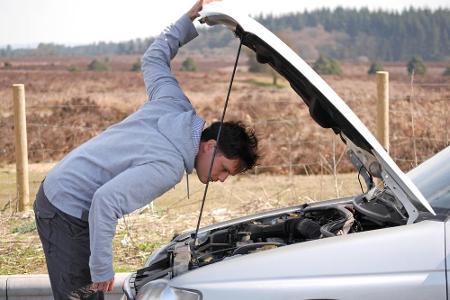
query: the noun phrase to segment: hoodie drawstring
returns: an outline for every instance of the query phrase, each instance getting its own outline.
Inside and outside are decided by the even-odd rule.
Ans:
[[[189,175],[186,171],[186,175],[187,191],[187,199],[190,199],[190,195],[189,182]]]

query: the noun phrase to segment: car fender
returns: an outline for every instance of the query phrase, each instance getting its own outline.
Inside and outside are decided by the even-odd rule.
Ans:
[[[420,223],[334,237],[291,245],[248,255],[228,259],[184,274],[170,281],[170,286],[199,290],[205,299],[331,299],[363,299],[367,300],[384,299],[446,299],[445,254],[445,223],[435,221],[424,221]]]

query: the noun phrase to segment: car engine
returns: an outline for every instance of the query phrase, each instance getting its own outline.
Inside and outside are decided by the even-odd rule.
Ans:
[[[407,219],[406,212],[388,189],[379,190],[375,188],[369,192],[355,198],[351,198],[347,201],[325,205],[306,205],[300,206],[288,212],[258,218],[223,226],[199,233],[197,240],[188,234],[176,237],[167,245],[151,256],[145,267],[137,271],[130,280],[131,287],[136,293],[145,283],[161,278],[170,279],[197,268],[239,256],[318,239],[406,224]]]

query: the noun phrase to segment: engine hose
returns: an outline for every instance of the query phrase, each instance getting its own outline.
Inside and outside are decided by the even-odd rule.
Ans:
[[[348,233],[351,227],[354,222],[354,217],[352,213],[347,209],[346,209],[344,205],[338,205],[334,206],[316,207],[318,208],[310,207],[305,209],[305,212],[328,210],[334,209],[343,217],[335,221],[330,222],[322,226],[320,229],[321,234],[325,237],[331,237],[336,236],[335,232],[340,229],[342,229],[344,234]]]

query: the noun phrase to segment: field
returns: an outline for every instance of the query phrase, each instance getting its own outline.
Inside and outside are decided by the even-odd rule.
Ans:
[[[31,212],[13,214],[16,205],[11,84],[24,83],[26,87],[28,136],[32,198],[40,182],[52,165],[75,147],[137,109],[146,99],[141,73],[128,71],[138,57],[131,56],[106,58],[111,70],[104,72],[92,72],[83,70],[93,58],[56,58],[10,59],[11,68],[0,68],[0,150],[2,154],[0,158],[0,233],[3,237],[0,243],[0,274],[47,272]],[[254,74],[247,71],[244,55],[237,73],[226,118],[243,121],[255,128],[260,139],[263,156],[258,167],[249,174],[237,176],[222,184],[213,184],[208,194],[203,225],[239,216],[245,213],[358,193],[361,189],[355,174],[345,157],[345,150],[339,137],[311,122],[307,107],[282,78],[275,87],[270,74]],[[428,63],[427,76],[417,76],[412,80],[406,73],[405,63],[384,63],[390,74],[391,155],[405,172],[449,144],[450,122],[450,77],[441,76],[446,64]],[[190,178],[190,199],[187,198],[185,181],[156,201],[153,208],[147,207],[122,220],[119,224],[114,242],[116,271],[130,271],[140,266],[148,255],[159,245],[169,240],[173,234],[195,226],[203,188],[193,174]],[[200,115],[210,123],[220,117],[232,68],[233,56],[193,56],[198,68],[198,72],[179,72],[179,66],[188,53],[181,52],[174,62],[173,68],[182,87]],[[343,76],[325,76],[324,78],[358,115],[371,131],[375,132],[376,110],[376,92],[375,77],[367,75],[368,64],[359,62],[342,62]]]
[[[234,218],[245,214],[331,198],[340,195],[352,195],[361,191],[357,179],[357,174],[343,174],[336,177],[328,175],[307,176],[297,175],[290,177],[279,175],[263,175],[235,176],[222,184],[211,184],[208,194],[202,225],[206,225]],[[198,219],[201,197],[203,193],[203,186],[194,176],[190,176],[190,198],[187,198],[185,179],[173,189],[154,202],[153,209],[149,206],[126,217],[119,222],[113,244],[114,250],[114,265],[116,272],[132,271],[140,267],[151,252],[160,245],[169,241],[175,234],[194,228]],[[0,274],[37,273],[46,273],[45,263],[41,246],[35,228],[32,211],[13,215],[4,212],[0,221],[0,233],[3,237],[0,241]],[[32,177],[40,180],[45,174],[50,165],[31,165]],[[14,170],[5,168],[0,169],[2,181],[7,176],[14,176]],[[36,179],[32,186],[32,194],[39,187]]]

